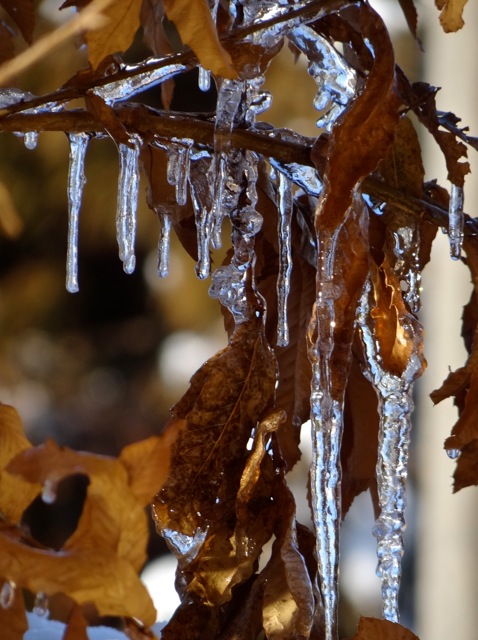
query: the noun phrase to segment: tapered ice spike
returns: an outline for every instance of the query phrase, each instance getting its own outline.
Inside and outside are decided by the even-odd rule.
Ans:
[[[382,360],[374,333],[371,312],[374,305],[370,282],[367,282],[358,308],[357,323],[360,328],[366,361],[364,373],[372,383],[377,393],[380,419],[377,467],[377,481],[380,513],[372,532],[377,539],[378,574],[382,583],[382,605],[384,618],[393,622],[398,622],[399,618],[398,600],[401,576],[402,557],[404,552],[403,541],[403,533],[405,529],[406,484],[409,446],[411,429],[411,416],[414,408],[412,395],[413,384],[422,369],[422,362],[418,353],[412,352],[401,376],[391,374],[383,368]],[[420,330],[418,323],[413,330],[410,326],[410,335]]]
[[[200,90],[204,92],[209,91],[211,84],[211,75],[210,71],[201,66],[200,65],[198,75],[198,85]]]
[[[79,214],[81,206],[83,189],[86,180],[84,170],[84,165],[87,148],[90,138],[89,134],[85,133],[69,134],[70,149],[68,183],[68,228],[66,272],[66,287],[67,291],[74,293],[79,291],[78,276],[78,248]]]
[[[171,218],[167,211],[160,207],[156,209],[160,225],[160,231],[158,245],[158,275],[161,277],[166,277],[169,272],[169,260],[170,242]]]
[[[464,213],[463,209],[464,203],[464,195],[463,188],[455,184],[451,184],[450,194],[449,209],[448,230],[450,250],[450,255],[453,260],[459,260],[461,256],[461,252],[463,243],[464,217]]]
[[[118,196],[116,222],[117,239],[119,250],[119,256],[123,263],[123,270],[129,274],[133,273],[135,266],[135,252],[134,248],[136,231],[136,218],[139,183],[139,162],[140,140],[138,136],[131,136],[131,147],[123,143],[119,144],[119,155],[120,167],[118,185]]]
[[[278,311],[277,332],[277,346],[287,346],[289,342],[289,332],[287,316],[287,310],[288,298],[290,290],[290,279],[292,267],[291,242],[291,225],[293,201],[292,198],[292,183],[281,173],[279,173],[278,196],[278,231],[279,253],[279,272],[277,282]]]

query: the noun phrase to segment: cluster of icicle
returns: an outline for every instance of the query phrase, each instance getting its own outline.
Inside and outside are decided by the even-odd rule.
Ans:
[[[195,211],[198,251],[197,276],[202,279],[211,276],[210,295],[220,300],[232,313],[237,324],[248,320],[255,311],[247,294],[248,276],[255,261],[254,238],[261,228],[262,219],[256,208],[259,155],[251,151],[231,148],[230,133],[237,125],[254,129],[257,115],[269,108],[271,96],[261,88],[265,78],[260,73],[251,80],[217,80],[218,93],[214,148],[210,150],[198,146],[189,138],[175,138],[165,147],[164,139],[151,142],[168,151],[167,181],[174,186],[178,205],[185,205],[189,196]],[[419,364],[412,358],[402,377],[392,376],[383,371],[370,323],[370,293],[368,284],[363,295],[357,319],[361,329],[368,362],[366,374],[377,389],[381,422],[377,472],[381,513],[374,530],[378,543],[379,572],[382,582],[384,618],[398,620],[398,595],[404,523],[405,486],[412,400],[410,391]],[[343,411],[328,394],[330,389],[317,387],[318,375],[312,375],[311,418],[315,441],[313,478],[326,475],[335,484],[332,493],[325,484],[312,487],[313,512],[315,516],[320,586],[325,610],[326,640],[336,637],[338,538],[340,522],[340,478],[339,457]],[[269,48],[285,36],[307,57],[309,73],[317,83],[318,90],[314,105],[321,114],[317,125],[328,132],[355,94],[355,73],[328,41],[296,18],[282,21],[250,36],[250,42]],[[291,261],[291,221],[294,189],[300,188],[313,196],[320,196],[321,183],[315,170],[293,164],[283,164],[269,157],[270,174],[276,188],[280,258],[278,282],[278,318],[277,345],[288,345],[287,301],[290,285]],[[135,242],[141,139],[132,132],[128,144],[118,144],[119,168],[116,226],[119,255],[127,274],[135,270]],[[92,134],[72,132],[69,136],[70,158],[68,182],[69,217],[66,286],[69,292],[78,292],[78,226],[85,176],[84,166],[86,153]],[[180,63],[154,68],[153,58],[133,67],[124,65],[121,70],[137,71],[131,78],[111,82],[93,91],[111,106],[186,70]],[[233,19],[242,14],[244,25],[258,23],[287,12],[291,6],[274,0],[236,0],[229,3]],[[451,191],[449,218],[450,251],[454,259],[459,259],[463,237],[463,191],[454,184]],[[221,247],[223,222],[226,217],[231,221],[233,254],[229,265],[218,267],[211,275],[210,250]],[[160,223],[158,273],[162,277],[167,275],[171,219],[165,208],[157,207]],[[191,167],[196,161],[208,162],[209,197],[207,203],[191,176]],[[33,97],[18,90],[5,90],[0,93],[0,108]],[[409,304],[414,312],[418,307],[418,282],[415,274],[407,272]],[[199,68],[199,89],[208,90],[211,80],[209,71]],[[403,259],[403,246],[411,244],[405,234],[397,240],[396,263]],[[36,145],[37,133],[25,133],[25,145],[32,150]],[[316,303],[327,306],[327,291],[331,283],[326,279],[320,284],[324,298]],[[1,599],[7,603],[14,587],[5,582]],[[50,111],[59,107],[49,104],[37,109]],[[218,4],[216,0],[211,10],[215,19]],[[322,256],[326,263],[333,256]],[[239,196],[245,187],[246,198]]]

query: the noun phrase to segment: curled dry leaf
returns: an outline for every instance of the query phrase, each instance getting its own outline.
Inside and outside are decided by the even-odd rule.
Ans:
[[[142,0],[114,0],[101,12],[108,20],[105,26],[99,29],[87,32],[86,36],[86,40],[88,47],[88,59],[93,69],[96,69],[103,60],[109,55],[125,51],[129,48],[140,25],[140,13]]]
[[[184,44],[188,45],[194,51],[203,67],[210,70],[217,76],[233,79],[237,77],[230,55],[222,46],[219,40],[207,0],[164,0],[164,5],[167,16],[175,25]]]

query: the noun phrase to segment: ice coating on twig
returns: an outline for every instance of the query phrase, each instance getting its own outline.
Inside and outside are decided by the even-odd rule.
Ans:
[[[380,514],[372,531],[377,539],[378,574],[382,583],[382,602],[384,618],[397,623],[399,619],[398,597],[401,577],[401,568],[403,552],[403,533],[405,529],[406,484],[411,426],[411,417],[414,407],[412,394],[413,384],[421,370],[423,364],[418,353],[412,352],[402,376],[394,375],[385,370],[374,333],[371,312],[374,305],[370,281],[367,281],[357,312],[357,323],[360,328],[366,361],[364,372],[375,388],[378,398],[378,407],[380,418],[378,458],[377,463],[377,479]],[[420,332],[418,323],[409,330]]]
[[[131,136],[131,146],[121,143],[119,147],[119,153],[120,167],[118,185],[118,198],[116,220],[117,239],[119,250],[119,256],[123,264],[124,271],[129,274],[133,273],[135,266],[135,254],[134,247],[136,231],[136,218],[139,183],[139,161],[140,141],[137,136]]]
[[[287,346],[289,342],[289,332],[287,316],[287,306],[290,289],[290,278],[292,267],[291,242],[291,225],[293,205],[292,190],[291,182],[281,173],[279,173],[278,182],[278,231],[279,253],[279,272],[277,282],[278,312],[277,331],[277,346]]]
[[[112,105],[119,101],[128,99],[141,92],[165,81],[185,71],[187,67],[181,64],[170,64],[154,69],[148,68],[161,61],[159,58],[152,57],[136,65],[122,65],[118,70],[130,73],[136,70],[144,70],[144,72],[136,75],[116,80],[93,89],[94,93],[103,99],[107,104]]]
[[[355,93],[356,83],[356,75],[354,71],[336,50],[331,43],[319,35],[308,25],[302,24],[291,32],[288,37],[295,46],[307,56],[308,62],[308,71],[318,85],[318,92],[314,101],[314,106],[318,111],[323,113],[316,123],[318,127],[329,132],[337,119]]]
[[[319,196],[322,190],[322,184],[320,180],[316,168],[303,166],[297,163],[282,163],[271,157],[269,161],[272,166],[285,176],[292,182],[303,189],[307,194],[317,197]]]
[[[66,275],[66,287],[67,291],[74,293],[79,291],[78,278],[78,245],[79,215],[81,206],[83,189],[86,180],[84,170],[84,165],[87,148],[90,138],[88,134],[82,132],[69,134],[70,151],[69,160],[69,170],[67,187],[68,193],[68,225],[67,248]]]
[[[461,252],[463,243],[464,219],[464,213],[463,209],[464,203],[464,192],[462,187],[452,183],[450,190],[448,229],[450,251],[450,255],[453,260],[459,260],[461,256]]]
[[[158,216],[160,226],[160,230],[158,244],[158,275],[161,277],[166,277],[169,273],[170,236],[171,228],[171,217],[167,211],[162,207],[157,207],[155,210]]]

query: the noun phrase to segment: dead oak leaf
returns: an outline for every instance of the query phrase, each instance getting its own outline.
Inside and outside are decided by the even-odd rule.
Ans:
[[[93,69],[96,69],[105,57],[112,54],[125,51],[129,48],[140,25],[140,13],[142,0],[113,0],[101,13],[108,19],[107,25],[99,29],[87,32],[86,37],[86,41],[88,48],[88,58]]]
[[[174,23],[181,37],[183,43],[191,47],[203,67],[210,70],[216,75],[226,78],[233,79],[237,77],[230,55],[222,46],[219,40],[207,0],[164,0],[164,5],[167,17]]]

